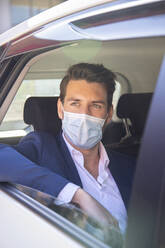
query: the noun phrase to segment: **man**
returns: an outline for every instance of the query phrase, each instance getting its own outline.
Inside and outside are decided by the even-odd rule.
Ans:
[[[133,174],[133,165],[134,161],[126,156],[110,151],[106,151],[101,142],[102,134],[106,126],[111,120],[113,111],[112,98],[115,87],[115,75],[109,70],[102,65],[83,63],[71,66],[62,81],[60,87],[60,96],[58,102],[58,113],[59,117],[62,121],[62,132],[55,137],[47,133],[33,132],[28,135],[14,148],[23,155],[20,162],[19,154],[15,151],[10,155],[10,159],[18,157],[17,164],[15,162],[14,171],[10,165],[9,158],[5,162],[5,169],[0,169],[0,174],[7,175],[9,182],[15,182],[39,189],[56,196],[60,201],[78,203],[82,209],[88,212],[88,214],[104,221],[112,223],[117,226],[119,222],[120,230],[125,231],[127,216],[125,206],[128,206]],[[5,181],[5,177],[2,177],[1,181]],[[11,172],[7,174],[7,170]]]

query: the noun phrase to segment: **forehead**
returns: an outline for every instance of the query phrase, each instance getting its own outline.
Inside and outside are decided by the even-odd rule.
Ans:
[[[66,97],[73,96],[77,95],[87,97],[87,96],[103,98],[107,98],[107,94],[105,86],[103,83],[93,82],[88,82],[85,80],[70,80],[67,86],[66,91]]]

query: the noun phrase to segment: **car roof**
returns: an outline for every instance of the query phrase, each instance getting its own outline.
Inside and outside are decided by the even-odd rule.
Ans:
[[[19,24],[0,35],[0,47],[7,47],[8,51],[11,45],[18,43],[22,40],[31,35],[35,32],[39,32],[47,26],[54,22],[72,15],[71,19],[67,20],[67,23],[73,22],[77,20],[98,14],[120,10],[123,10],[129,8],[141,6],[147,4],[159,2],[164,2],[159,0],[140,0],[142,1],[137,0],[133,1],[127,0],[120,0],[116,1],[108,0],[90,0],[92,1],[85,0],[73,1],[75,0],[69,0],[64,2],[45,11]],[[81,15],[78,13],[81,12]],[[74,5],[73,2],[74,1]]]
[[[80,11],[106,3],[113,1],[111,0],[90,0],[92,1],[84,0],[75,1],[73,0],[69,0],[67,1],[62,3],[36,15],[21,23],[8,30],[2,34],[0,36],[0,46],[7,44],[9,42],[19,38],[39,29],[40,27],[67,15],[67,16]]]

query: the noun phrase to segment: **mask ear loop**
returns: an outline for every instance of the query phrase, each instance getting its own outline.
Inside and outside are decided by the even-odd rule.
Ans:
[[[105,131],[106,125],[105,125],[107,120],[109,117],[108,112],[106,116],[107,117],[105,117],[103,126],[102,127],[102,136],[104,132]]]
[[[110,118],[108,112],[107,113],[107,114],[105,118],[105,123],[107,119]],[[111,122],[112,118],[112,117],[111,115],[111,119],[109,123]],[[112,111],[113,111],[113,104],[112,106]],[[112,113],[113,113],[113,112],[112,112]]]
[[[104,125],[109,116],[107,112],[106,118],[105,116],[104,121]]]
[[[63,120],[64,118],[64,114],[65,112],[62,101],[61,103],[61,107],[63,114]]]

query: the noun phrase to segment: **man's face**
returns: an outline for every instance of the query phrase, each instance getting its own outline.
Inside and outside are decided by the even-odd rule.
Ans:
[[[104,119],[106,119],[107,124],[110,120],[112,116],[112,106],[109,110],[108,108],[107,101],[107,94],[106,90],[103,85],[100,84],[96,82],[89,83],[85,80],[72,80],[68,83],[67,87],[63,107],[65,111],[70,112],[76,113],[85,114]],[[60,118],[63,119],[63,113],[62,104],[60,100],[58,102],[58,113]]]

